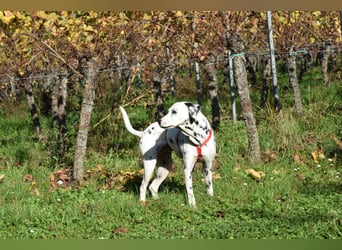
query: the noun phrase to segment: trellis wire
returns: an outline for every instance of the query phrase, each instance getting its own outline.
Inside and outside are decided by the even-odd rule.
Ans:
[[[8,73],[4,76],[0,76],[0,81],[3,82],[13,80],[11,81],[28,80],[37,80],[42,79],[40,80],[46,79],[50,77],[55,77],[69,75],[62,72],[55,72],[57,73],[41,74],[33,75],[26,77],[20,77],[8,76]],[[313,52],[323,52],[323,50],[319,48],[324,45],[324,41],[319,43],[314,43],[301,45],[296,51],[290,52],[297,54],[303,54]],[[139,63],[129,66],[111,67],[98,70],[99,73],[106,72],[113,72],[123,70],[129,70],[132,68],[136,68],[140,70],[144,68],[143,63]],[[271,50],[267,49],[261,49],[259,50],[252,50],[237,54],[231,54],[232,57],[237,56],[268,56]],[[275,50],[275,54],[279,56],[285,55],[289,55],[290,48],[284,48],[281,50]],[[210,62],[208,63],[228,62],[228,55],[219,55],[215,61],[216,62]],[[334,44],[335,47],[342,49],[342,44]],[[170,64],[162,63],[162,65],[166,67]],[[316,50],[312,48],[318,47]],[[197,60],[191,60],[195,62]]]

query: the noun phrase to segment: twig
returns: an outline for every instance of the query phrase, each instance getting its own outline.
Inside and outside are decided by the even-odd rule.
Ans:
[[[124,107],[125,107],[139,100],[152,92],[153,91],[147,91],[147,92],[133,99],[129,102],[125,104],[121,105]],[[92,129],[94,129],[100,125],[102,123],[108,119],[111,115],[111,113],[109,113],[93,126]]]
[[[153,91],[149,90],[147,92],[133,99],[129,102],[125,104],[121,105],[124,107],[125,107],[141,99],[152,92]]]

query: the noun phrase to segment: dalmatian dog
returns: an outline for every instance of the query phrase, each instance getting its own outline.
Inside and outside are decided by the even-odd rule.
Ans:
[[[156,174],[154,179],[149,187],[149,189],[154,199],[158,198],[158,188],[168,175],[173,163],[171,155],[173,150],[183,161],[185,182],[189,205],[194,208],[196,207],[195,197],[194,197],[192,181],[192,172],[196,161],[200,160],[204,162],[203,171],[207,192],[211,196],[213,196],[212,171],[212,166],[216,153],[216,146],[214,134],[209,122],[200,109],[200,105],[187,102],[177,102],[171,106],[167,114],[158,121],[151,124],[143,131],[139,131],[133,128],[131,124],[128,116],[124,108],[120,107],[124,122],[127,129],[133,135],[140,137],[140,151],[142,156],[144,171],[142,182],[140,188],[140,201],[146,201],[146,191],[151,178],[154,172],[155,166],[158,166]]]

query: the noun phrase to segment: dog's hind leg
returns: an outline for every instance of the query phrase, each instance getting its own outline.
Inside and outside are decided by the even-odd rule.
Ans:
[[[158,190],[161,184],[166,178],[167,177],[172,166],[173,160],[172,162],[171,149],[168,147],[164,147],[159,153],[158,155],[157,164],[158,167],[156,176],[153,181],[149,187],[149,189],[154,199],[158,199]]]
[[[146,201],[146,193],[147,187],[150,181],[157,161],[157,159],[151,159],[149,160],[143,160],[144,169],[144,173],[142,181],[140,187],[140,201]]]

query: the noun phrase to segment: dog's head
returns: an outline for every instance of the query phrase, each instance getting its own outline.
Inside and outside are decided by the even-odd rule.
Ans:
[[[177,102],[171,106],[168,112],[165,116],[160,119],[159,123],[162,128],[166,128],[177,127],[183,125],[189,125],[193,123],[196,119],[196,117],[200,111],[200,105],[191,103],[189,102]]]

